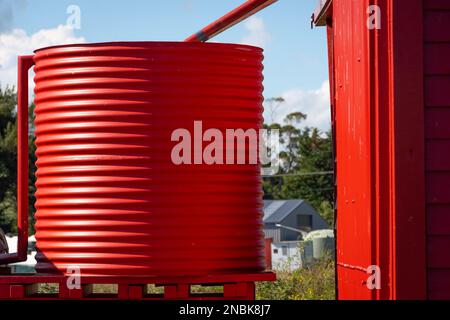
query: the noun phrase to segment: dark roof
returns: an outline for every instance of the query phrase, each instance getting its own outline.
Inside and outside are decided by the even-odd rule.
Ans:
[[[293,211],[304,203],[304,200],[264,200],[264,223],[278,223],[282,221]]]

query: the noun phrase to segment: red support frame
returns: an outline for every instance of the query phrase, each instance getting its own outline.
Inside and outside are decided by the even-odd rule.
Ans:
[[[157,278],[153,277],[81,277],[81,288],[71,289],[67,287],[68,277],[56,275],[9,275],[0,277],[0,299],[51,300],[65,299],[88,300],[255,300],[255,282],[276,280],[276,274],[269,272],[256,274],[221,275],[202,277]],[[214,294],[208,293],[192,293],[190,287],[194,285],[209,286],[223,286],[223,293]],[[100,294],[94,292],[94,284],[117,284],[117,294]],[[38,284],[57,284],[58,292],[54,294],[44,294],[38,292]],[[163,288],[163,294],[147,294],[147,286],[150,284]]]

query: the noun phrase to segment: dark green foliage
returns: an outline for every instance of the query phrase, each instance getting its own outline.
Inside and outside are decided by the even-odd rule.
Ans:
[[[17,203],[16,199],[17,187],[16,181],[17,177],[17,138],[16,107],[17,101],[15,89],[7,88],[3,90],[0,87],[0,227],[7,233],[16,233]],[[35,154],[34,137],[30,135],[29,140],[29,189],[30,232],[33,232],[34,210]],[[30,124],[32,124],[34,106],[30,106]]]
[[[332,140],[332,136],[331,131],[323,133],[316,128],[300,128],[301,121],[307,118],[302,112],[295,112],[287,116],[284,124],[273,123],[269,125],[265,125],[265,128],[274,129],[279,129],[281,135],[280,142],[282,146],[281,151],[279,156],[282,161],[280,176],[270,177],[266,177],[264,183],[265,199],[302,199],[307,200],[332,226],[334,218],[333,208],[334,198],[334,175],[329,173],[333,171]]]
[[[335,300],[335,271],[334,260],[330,257],[326,257],[304,268],[291,271],[287,270],[281,271],[277,271],[277,281],[273,282],[261,282],[257,283],[256,296],[257,300]]]

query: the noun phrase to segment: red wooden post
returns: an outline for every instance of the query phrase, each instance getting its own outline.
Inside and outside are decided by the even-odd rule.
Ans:
[[[239,299],[254,300],[255,296],[255,284],[252,282],[244,282],[246,283],[226,284],[224,286],[224,297],[230,299]]]
[[[119,299],[128,300],[128,299],[133,300],[142,300],[146,294],[146,285],[137,285],[123,284],[119,284],[118,287],[118,297]]]
[[[188,299],[190,294],[190,285],[184,284],[180,284],[178,285],[166,285],[164,289],[164,298],[167,299]]]
[[[273,238],[267,238],[269,239],[265,239],[265,256],[266,270],[272,270],[272,248]]]

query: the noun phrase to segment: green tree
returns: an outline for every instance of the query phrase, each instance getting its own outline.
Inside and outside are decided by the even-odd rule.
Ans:
[[[0,227],[7,233],[17,233],[16,223],[17,217],[17,185],[16,181],[17,177],[17,135],[16,112],[17,99],[15,89],[7,87],[6,89],[0,89]],[[34,185],[35,181],[35,151],[34,136],[30,135],[29,140],[29,202],[30,222],[34,222],[34,193],[35,189]],[[34,104],[30,109],[30,124],[33,124],[34,108]],[[30,223],[30,232],[33,232],[33,223]]]
[[[280,129],[280,138],[281,150],[279,156],[281,160],[281,168],[279,176],[271,177],[267,177],[264,182],[264,190],[266,199],[303,199],[307,201],[332,225],[334,218],[334,212],[333,208],[334,198],[334,176],[329,173],[333,171],[332,142],[332,136],[331,131],[323,133],[318,128],[301,127],[302,122],[308,116],[300,112],[296,112],[288,115],[285,119],[283,124],[274,123],[265,125],[266,128],[276,129]]]

